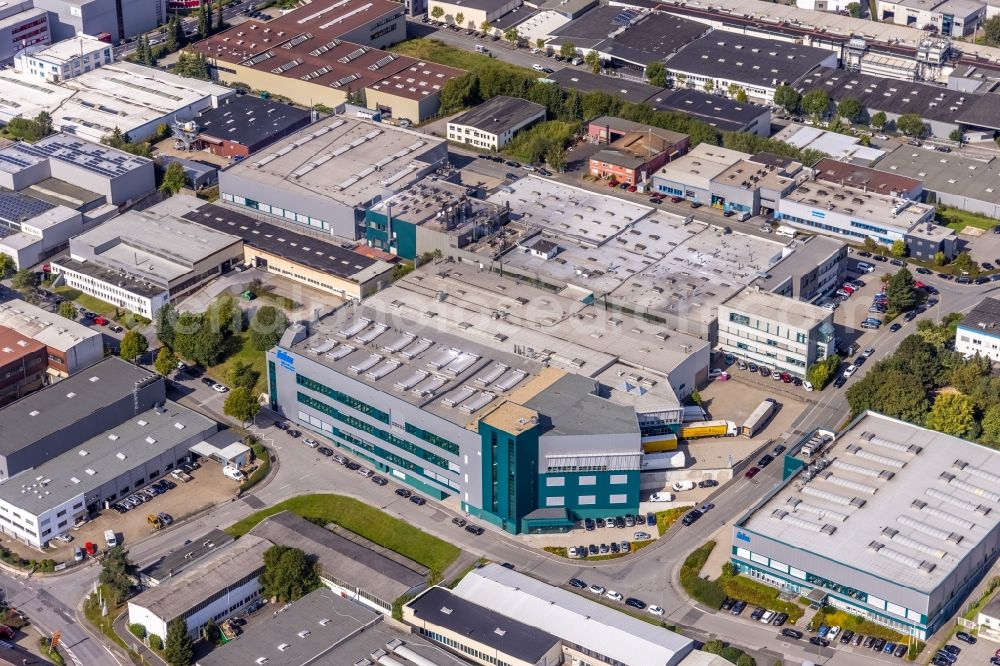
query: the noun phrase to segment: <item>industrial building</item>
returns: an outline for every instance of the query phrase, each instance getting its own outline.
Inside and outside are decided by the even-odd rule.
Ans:
[[[493,610],[489,605],[478,605],[462,598],[445,588],[435,586],[403,606],[403,620],[414,627],[419,635],[459,653],[474,663],[490,666],[499,662],[513,666],[554,666],[563,662],[561,640],[542,629],[531,626]]]
[[[198,139],[212,154],[230,158],[246,158],[282,138],[308,125],[311,121],[311,111],[304,109],[299,109],[283,103],[250,95],[240,95],[227,99],[219,106],[202,111],[194,121],[199,129]]]
[[[588,122],[588,134],[590,139],[607,146],[589,158],[589,171],[591,175],[633,185],[645,182],[649,176],[665,164],[687,152],[691,140],[687,135],[619,118],[603,116]]]
[[[857,165],[870,165],[885,155],[885,151],[879,148],[862,144],[861,137],[825,130],[818,127],[794,123],[790,123],[774,135],[774,139],[784,142],[801,150],[812,150],[828,155],[831,159]]]
[[[674,83],[674,87],[699,89],[728,95],[731,84],[741,88],[751,100],[773,103],[774,90],[781,84],[794,85],[819,67],[837,67],[838,61],[836,54],[824,49],[797,44],[781,43],[748,35],[716,31],[689,43],[665,61],[667,75]]]
[[[566,67],[546,76],[557,83],[563,88],[585,94],[591,92],[603,92],[618,97],[624,102],[639,104],[666,94],[666,89],[628,79],[622,79],[593,73],[587,70]]]
[[[945,37],[962,38],[974,32],[986,18],[986,2],[973,0],[877,0],[878,20],[928,30]]]
[[[194,197],[173,197],[142,211],[133,209],[71,240],[68,253],[51,260],[52,276],[59,283],[67,285],[115,305],[152,319],[163,305],[191,293],[213,278],[227,271],[244,260],[243,242],[239,237],[207,228],[183,217],[203,203]]]
[[[677,666],[695,651],[692,640],[662,627],[651,624],[576,593],[549,585],[524,574],[491,563],[470,572],[451,590],[454,596],[555,636],[563,643],[563,655],[567,662],[610,664],[640,664],[652,666]]]
[[[750,288],[729,299],[719,307],[718,348],[738,359],[767,367],[773,371],[785,372],[804,380],[808,367],[836,353],[836,341],[832,311],[804,302],[790,299],[783,295]]]
[[[272,406],[288,417],[435,499],[458,494],[463,510],[513,533],[568,529],[575,519],[633,509],[637,506],[642,437],[677,430],[683,413],[674,390],[686,396],[708,369],[708,345],[645,322],[625,328],[612,313],[465,265],[448,263],[433,272],[415,272],[349,311],[343,310],[309,327],[292,327],[268,358],[269,393]],[[499,471],[496,485],[488,480],[493,461]]]
[[[494,96],[474,108],[451,119],[447,123],[448,140],[469,145],[482,150],[498,150],[508,143],[518,131],[540,121],[545,120],[546,111],[544,106],[523,99],[505,96]]]
[[[842,609],[920,640],[927,639],[964,606],[966,598],[995,562],[1000,545],[1000,528],[990,504],[1000,498],[1000,460],[995,450],[872,412],[861,413],[818,454],[785,459],[785,469],[792,473],[734,523],[731,561],[738,572],[819,604]]]
[[[816,180],[838,186],[859,189],[893,197],[921,201],[923,194],[923,179],[913,178],[901,173],[889,163],[879,163],[879,169],[857,165],[825,157],[811,168]]]
[[[200,537],[191,539],[189,543],[180,545],[171,550],[154,562],[139,571],[140,582],[147,587],[154,587],[168,581],[211,554],[216,550],[225,546],[232,542],[235,538],[220,529],[213,529]]]
[[[712,203],[711,180],[741,161],[751,158],[749,154],[705,143],[701,143],[681,159],[668,163],[655,174],[652,179],[653,190],[671,196],[677,196],[690,201],[705,204]]]
[[[847,275],[848,246],[841,241],[821,235],[817,235],[797,240],[789,246],[786,256],[770,267],[752,282],[751,286],[787,297],[808,302],[814,302],[818,299],[833,292],[841,286]]]
[[[153,30],[167,21],[166,0],[33,0],[35,7],[47,10],[50,15],[53,42],[68,39],[80,34],[99,35],[105,32],[114,43]]]
[[[751,156],[730,166],[710,180],[711,206],[738,214],[756,215],[762,211],[773,212],[778,208],[778,201],[793,191],[797,186],[808,178],[809,172],[804,169],[802,164],[791,159],[770,154],[764,153]]]
[[[406,66],[365,87],[365,101],[370,108],[378,109],[382,116],[414,123],[421,123],[436,116],[440,107],[440,92],[449,81],[464,74],[463,70],[427,61],[420,61],[400,57],[397,61]]]
[[[83,230],[83,217],[78,211],[26,195],[0,190],[0,251],[13,259],[15,266],[19,269],[31,267],[66,247],[70,237],[77,235]]]
[[[271,223],[251,217],[225,207],[212,204],[206,204],[185,214],[184,218],[214,231],[234,236],[243,240],[243,253],[242,262],[246,265],[277,274],[304,285],[347,300],[360,300],[389,285],[393,265],[387,262],[371,258],[324,239],[296,232],[290,224]]]
[[[260,596],[260,577],[264,570],[263,555],[273,544],[267,540],[248,534],[227,545],[216,549],[193,566],[130,599],[128,603],[128,623],[142,625],[150,635],[156,635],[165,640],[169,623],[177,618],[184,618],[190,636],[195,639],[209,621],[218,623],[238,612]]]
[[[467,666],[468,663],[384,616],[324,588],[320,588],[289,604],[267,621],[265,630],[247,632],[195,661],[196,666],[245,666],[251,664],[308,664],[312,666],[330,666],[388,664],[395,666]]]
[[[364,238],[368,245],[412,261],[425,254],[437,251],[448,254],[450,250],[464,248],[477,241],[491,236],[508,221],[507,210],[501,205],[475,198],[466,187],[441,180],[435,181],[423,180],[399,193],[385,199],[366,211]]]
[[[447,159],[447,141],[405,129],[342,116],[322,120],[278,142],[262,155],[238,163],[220,173],[219,185],[222,200],[346,239],[358,239],[362,236],[365,210],[380,201],[405,189],[442,165]]]
[[[283,511],[262,520],[249,534],[266,539],[272,543],[301,549],[316,564],[321,582],[332,591],[385,615],[391,615],[394,604],[402,598],[410,598],[425,588],[429,574],[428,569],[388,549],[374,549],[363,543],[359,543],[353,533],[342,534],[343,530],[333,531],[315,524],[293,513]]]
[[[662,91],[643,101],[659,111],[683,113],[709,125],[720,131],[746,132],[766,137],[771,135],[771,111],[769,107],[749,102],[741,102],[718,95],[689,88],[683,88],[671,91]]]
[[[986,297],[966,314],[959,323],[956,331],[955,350],[967,357],[978,355],[988,358],[994,362],[1000,361],[1000,300],[990,297]]]
[[[19,51],[14,59],[15,70],[26,73],[38,79],[50,82],[56,82],[76,77],[83,73],[113,62],[115,58],[112,45],[90,36],[81,34],[51,45],[35,45]]]
[[[235,90],[206,81],[184,77],[125,61],[107,64],[64,81],[49,82],[33,77],[28,71],[0,70],[0,86],[5,91],[0,103],[0,122],[7,123],[14,117],[34,118],[43,110],[51,115],[54,129],[97,143],[117,128],[137,142],[151,137],[159,125],[194,118],[200,111],[218,104],[220,100],[235,94]],[[93,5],[105,0],[94,0]]]
[[[459,26],[464,29],[470,26],[477,30],[484,22],[495,24],[500,19],[522,5],[522,0],[427,0],[427,15],[431,16],[437,7],[444,11],[439,20],[449,25],[458,25],[458,15],[462,16],[463,20]]]
[[[923,200],[1000,219],[1000,188],[996,187],[1000,179],[1000,160],[993,158],[981,160],[952,153],[944,154],[903,145],[885,156],[877,165],[880,170],[909,179],[919,179],[923,185]]]
[[[45,345],[19,332],[5,326],[0,326],[0,407],[40,388],[45,384],[47,373],[47,351]]]
[[[98,362],[103,358],[103,342],[101,333],[75,321],[69,320],[58,314],[18,299],[0,303],[0,325],[12,329],[46,346],[48,361],[47,372],[56,377],[66,377]]]
[[[14,56],[21,50],[27,47],[50,44],[51,40],[49,13],[44,9],[34,6],[33,0],[22,0],[6,3],[0,10],[0,64],[5,65],[12,63]]]

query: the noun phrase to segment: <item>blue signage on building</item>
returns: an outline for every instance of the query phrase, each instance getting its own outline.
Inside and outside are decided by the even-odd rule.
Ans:
[[[816,218],[823,219],[825,218],[825,212],[824,212],[813,210],[812,212],[811,210],[811,215]]]
[[[283,350],[279,349],[276,353],[276,356],[283,368],[294,372],[294,356]]]
[[[736,532],[736,539],[743,542],[750,543],[752,537],[741,531]]]

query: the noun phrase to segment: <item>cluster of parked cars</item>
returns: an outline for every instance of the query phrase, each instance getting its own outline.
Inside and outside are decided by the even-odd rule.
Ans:
[[[499,164],[503,164],[510,168],[522,168],[527,171],[536,173],[542,176],[548,177],[553,174],[547,169],[530,165],[523,165],[516,161],[512,160],[507,160],[502,156],[486,154],[479,154],[477,158],[488,160]],[[505,177],[509,180],[516,180],[519,176],[513,173],[508,173]]]
[[[480,526],[470,523],[466,519],[459,517],[454,517],[451,522],[457,526],[465,529],[465,531],[477,536],[482,535],[486,530]],[[398,495],[411,497],[412,502],[412,494],[405,489],[400,489],[395,492]],[[513,566],[506,563],[502,565],[513,570]],[[399,491],[405,491],[402,493]]]
[[[161,479],[141,489],[111,505],[111,508],[119,514],[123,514],[134,508],[139,506],[144,503],[151,501],[157,496],[166,492],[176,487],[175,483],[166,479]]]
[[[764,365],[759,365],[753,362],[747,362],[740,359],[735,361],[735,365],[741,370],[745,370],[754,373],[758,373],[765,377],[769,377],[775,381],[779,381],[796,386],[804,387],[806,391],[812,391],[813,387],[810,383],[790,374],[791,373],[774,370]]]
[[[632,597],[625,598],[623,595],[613,590],[609,590],[602,586],[594,584],[589,586],[583,581],[576,578],[571,578],[567,583],[572,587],[578,589],[585,589],[596,595],[605,597],[614,601],[622,602],[626,605],[639,610],[644,610],[653,615],[660,616],[664,615],[664,610],[660,607],[656,605],[649,605],[645,602],[639,599]]]
[[[626,554],[631,552],[631,542],[627,540],[613,541],[609,544],[607,543],[572,546],[567,549],[567,553],[568,557],[573,558],[585,559],[589,556],[593,556],[613,554]],[[636,533],[637,535],[641,534],[648,537],[649,535],[645,533]]]
[[[931,662],[935,666],[953,666],[958,659],[962,649],[952,644],[948,644],[943,647],[936,653]],[[1000,663],[1000,650],[997,650],[995,654],[989,661],[995,666]],[[975,643],[977,640],[965,632],[959,632],[965,636],[972,639],[971,643]],[[971,642],[966,640],[965,642]]]
[[[640,514],[631,515],[627,513],[623,516],[592,519],[587,517],[583,522],[583,526],[586,531],[593,531],[598,528],[612,527],[620,529],[636,527],[640,527],[645,525],[652,526],[656,526],[656,516],[652,513],[648,513],[644,516]]]

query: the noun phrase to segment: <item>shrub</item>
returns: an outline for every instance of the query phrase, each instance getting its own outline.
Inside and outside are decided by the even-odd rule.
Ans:
[[[716,544],[710,540],[694,551],[685,559],[680,572],[680,581],[686,592],[696,600],[712,608],[719,608],[725,599],[726,595],[717,581],[701,578],[700,572]]]
[[[135,636],[140,639],[143,639],[146,635],[146,628],[141,624],[136,623],[132,623],[128,625],[128,630]]]
[[[149,634],[149,643],[151,648],[158,651],[163,649],[163,645],[162,639],[159,636],[154,634]]]

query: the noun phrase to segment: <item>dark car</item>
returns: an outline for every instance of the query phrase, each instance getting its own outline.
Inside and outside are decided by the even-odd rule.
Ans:
[[[286,431],[288,435],[289,436],[294,439],[296,439],[300,437],[302,433],[299,430],[295,429],[290,429]]]
[[[769,454],[764,456],[757,462],[757,466],[761,468],[765,468],[775,459]]]
[[[346,468],[352,471],[356,471],[360,469],[360,464],[356,462],[352,461],[348,461],[345,465]]]
[[[593,519],[587,518],[584,522],[586,531],[594,531],[595,527],[595,523]]]
[[[571,578],[568,582],[569,586],[579,589],[583,589],[587,587],[587,584],[583,581],[579,579],[575,578]]]
[[[402,488],[398,488],[393,492],[397,495],[401,497],[406,498],[410,497],[412,493],[408,489]]]
[[[738,616],[743,612],[747,605],[745,601],[737,600],[730,611],[731,615]]]
[[[827,640],[818,636],[814,636],[809,639],[809,643],[822,647],[828,647],[831,643]]]
[[[460,517],[456,517],[452,518],[451,522],[459,527],[463,527],[467,524],[466,520]]]
[[[781,635],[790,638],[798,640],[802,638],[803,634],[802,632],[791,628],[786,628],[781,631]]]
[[[845,644],[849,644],[854,635],[854,632],[850,630],[845,630],[842,634],[840,638],[840,643]]]
[[[736,602],[736,600],[732,598],[727,596],[721,604],[720,609],[727,611],[731,610],[733,606]]]
[[[318,453],[324,456],[329,457],[333,456],[333,451],[326,447],[321,446],[317,450]]]
[[[847,380],[846,378],[840,375],[834,380],[833,384],[835,388],[839,388],[843,387]]]
[[[745,476],[747,479],[751,479],[760,472],[760,467],[752,467],[745,472]]]
[[[751,619],[757,621],[763,616],[767,609],[759,606],[755,609],[751,615]]]
[[[778,613],[773,619],[771,623],[774,626],[782,626],[786,623],[789,618],[788,614],[784,613]]]
[[[479,526],[472,524],[470,524],[465,527],[466,531],[473,534],[477,536],[482,535],[485,531],[485,529]]]
[[[948,644],[942,648],[943,651],[955,656],[959,655],[961,652],[961,648],[957,646],[952,644]]]
[[[216,382],[212,379],[207,377],[201,379],[201,382],[207,386],[213,386]]]
[[[977,639],[971,635],[966,632],[957,632],[955,636],[958,640],[965,642],[971,645],[976,643]]]
[[[907,653],[907,648],[906,644],[900,643],[896,647],[892,655],[897,658],[901,658]]]
[[[857,256],[867,258],[872,256],[870,252],[865,251],[857,252]]]
[[[884,256],[880,255],[873,255],[872,259],[875,261],[883,262],[887,262],[888,258]]]
[[[515,566],[509,562],[505,562],[501,564],[501,566],[510,570],[515,570]]]
[[[588,553],[591,555],[598,555],[600,551],[599,550],[598,546],[594,544],[590,544],[588,547]]]
[[[714,487],[718,485],[717,481],[712,479],[709,479],[698,482],[698,488],[707,488]]]
[[[509,172],[505,174],[505,178],[509,180],[516,180],[520,177],[515,174]]]
[[[887,641],[881,638],[875,640],[872,646],[872,650],[875,652],[881,652],[885,645]]]
[[[701,207],[703,205],[699,202],[694,201],[696,202],[691,202],[690,207],[693,209],[697,209]]]
[[[620,516],[615,518],[614,525],[616,528],[623,529],[625,526],[625,521],[623,517]]]
[[[520,168],[521,164],[515,161],[506,161],[504,164],[509,167],[514,168]]]
[[[371,481],[377,485],[383,486],[387,485],[388,481],[387,479],[381,476],[376,475],[371,477]]]
[[[692,525],[695,522],[703,515],[699,510],[692,510],[683,517],[681,521],[683,525],[688,526]]]
[[[641,610],[646,608],[647,604],[636,598],[630,597],[625,599],[625,605]]]
[[[786,449],[786,447],[782,445],[776,445],[772,451],[772,455],[776,456],[782,454]]]
[[[899,323],[897,322],[892,324],[889,328],[890,332],[895,332],[899,331],[902,327],[903,326]]]
[[[915,272],[921,275],[931,275],[932,271],[928,269],[921,267],[915,268]]]
[[[645,515],[645,521],[647,526],[656,526],[656,518],[655,514],[650,512]]]
[[[906,263],[901,260],[897,259],[894,259],[890,261],[891,266],[892,265],[901,267],[905,265],[905,264]]]
[[[426,504],[426,499],[418,495],[411,495],[408,500],[419,506]]]

